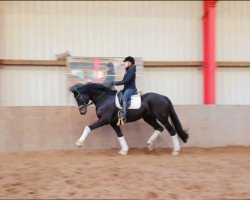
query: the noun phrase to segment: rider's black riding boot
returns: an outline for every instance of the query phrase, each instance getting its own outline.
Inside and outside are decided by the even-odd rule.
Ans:
[[[123,101],[123,114],[124,112],[123,120],[126,124],[127,121],[127,112],[128,108],[127,103],[126,101]]]

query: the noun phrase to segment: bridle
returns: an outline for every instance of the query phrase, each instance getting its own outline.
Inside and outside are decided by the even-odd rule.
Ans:
[[[87,104],[84,102],[82,105],[78,106],[78,109],[81,110],[82,108],[86,108],[85,109],[89,106],[93,104],[98,100],[100,100],[106,92],[105,91],[96,99],[95,100],[95,101],[91,100],[91,102]],[[76,101],[79,97],[80,98],[84,95],[80,94],[81,93],[77,90],[75,91],[79,94],[76,96]]]

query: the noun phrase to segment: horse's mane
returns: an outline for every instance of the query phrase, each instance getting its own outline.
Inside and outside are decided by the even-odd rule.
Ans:
[[[112,90],[108,88],[102,84],[94,83],[88,82],[90,83],[82,84],[76,83],[78,84],[76,84],[71,87],[70,88],[71,91],[77,90],[82,93],[87,92],[93,90],[100,90],[104,91],[108,94],[112,95],[116,94],[117,90]]]

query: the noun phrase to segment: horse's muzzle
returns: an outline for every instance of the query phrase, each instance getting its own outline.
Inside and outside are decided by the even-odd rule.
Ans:
[[[78,107],[79,111],[81,115],[85,115],[87,112],[87,107],[82,105]]]

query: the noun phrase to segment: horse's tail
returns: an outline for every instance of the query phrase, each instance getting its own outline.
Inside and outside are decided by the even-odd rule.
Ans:
[[[170,117],[174,125],[174,127],[178,135],[182,140],[182,141],[186,143],[189,137],[189,135],[185,132],[187,131],[184,131],[177,115],[174,109],[172,102],[166,97],[167,101],[169,102],[170,108]]]

